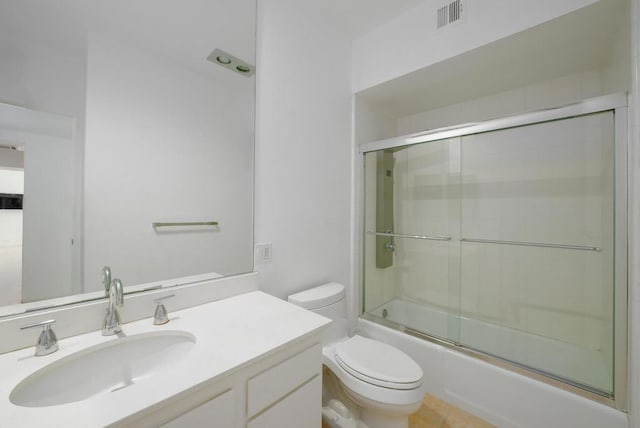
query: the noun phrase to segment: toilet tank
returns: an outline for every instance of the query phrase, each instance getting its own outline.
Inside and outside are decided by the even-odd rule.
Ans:
[[[317,313],[333,320],[342,319],[346,318],[345,288],[342,284],[331,282],[305,290],[301,292],[288,296],[288,301],[291,303]]]
[[[345,287],[342,284],[331,282],[288,296],[288,301],[291,303],[333,320],[331,324],[324,332],[322,338],[323,347],[342,340],[347,337],[348,327],[346,316]]]

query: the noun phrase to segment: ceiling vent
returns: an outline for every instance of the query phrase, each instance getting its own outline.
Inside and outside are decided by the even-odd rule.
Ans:
[[[463,21],[464,15],[464,4],[463,0],[456,0],[445,5],[441,7],[437,10],[437,28],[439,29],[451,24]]]

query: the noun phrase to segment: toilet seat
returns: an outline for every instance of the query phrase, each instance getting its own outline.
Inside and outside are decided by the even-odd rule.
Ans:
[[[423,373],[421,368],[407,355],[401,351],[389,345],[357,335],[338,344],[335,349],[335,359],[339,366],[352,376],[367,383],[386,388],[401,390],[412,390],[421,387]]]

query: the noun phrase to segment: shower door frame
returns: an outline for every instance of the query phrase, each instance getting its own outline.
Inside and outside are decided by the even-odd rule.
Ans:
[[[356,238],[358,248],[360,296],[358,310],[359,316],[370,321],[387,326],[480,359],[508,370],[513,371],[623,411],[627,409],[628,337],[628,298],[628,185],[628,120],[627,116],[628,102],[626,93],[618,93],[584,100],[571,104],[498,119],[443,128],[361,144],[356,149],[356,176],[359,234]],[[391,321],[379,318],[364,312],[364,237],[367,232],[364,228],[365,205],[364,200],[364,159],[366,153],[393,148],[406,147],[418,144],[468,135],[547,122],[611,110],[614,115],[614,188],[615,199],[614,214],[614,360],[614,386],[612,395],[606,396],[582,386],[529,367],[467,347],[462,344],[430,335]]]

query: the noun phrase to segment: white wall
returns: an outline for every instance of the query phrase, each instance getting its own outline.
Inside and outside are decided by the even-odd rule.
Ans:
[[[76,161],[73,140],[39,135],[33,135],[25,144],[25,173],[24,224],[23,283],[22,302],[29,302],[72,294],[77,291],[73,288],[77,281],[72,281],[72,255],[77,243],[74,237],[74,178]],[[72,121],[68,118],[70,131]]]
[[[5,148],[0,145],[0,168],[11,169],[15,169],[20,170],[24,168],[24,154],[22,151],[9,148]],[[15,183],[10,186],[15,187]],[[20,192],[11,192],[14,193],[22,193]],[[23,190],[22,186],[19,187]],[[13,180],[10,181],[13,183]]]
[[[357,145],[373,141],[384,139],[391,138],[397,135],[397,121],[395,118],[386,116],[377,110],[371,107],[367,102],[356,96],[354,99],[354,131]]]
[[[85,292],[101,288],[100,273],[102,266],[109,265],[114,275],[130,285],[214,271],[225,274],[251,271],[252,265],[252,232],[253,142],[251,130],[253,95],[252,79],[232,74],[227,81],[220,82],[208,75],[188,71],[163,58],[93,33],[89,41],[87,77],[87,117],[85,155],[85,265],[84,278]],[[157,232],[151,227],[151,222],[204,221],[219,221],[219,229],[201,228],[197,230]]]
[[[397,136],[431,129],[480,121],[573,103],[589,98],[620,92],[627,92],[630,88],[630,24],[622,22],[611,37],[610,47],[601,64],[594,68],[583,69],[569,74],[559,74],[549,79],[530,82],[523,86],[492,94],[479,98],[471,99],[398,118],[397,123]]]
[[[2,284],[2,291],[0,295],[0,305],[15,304],[21,302],[22,280],[22,236],[23,214],[22,210],[0,210],[0,284]],[[24,193],[24,173],[22,169],[6,168],[7,163],[15,165],[14,159],[5,160],[0,161],[0,193],[7,193],[20,194]],[[13,154],[7,150],[0,150],[0,155],[8,155]]]
[[[616,67],[615,79],[610,79],[607,71],[600,69],[595,69],[538,82],[522,87],[484,97],[442,107],[399,118],[397,122],[397,135],[402,135],[419,132],[425,130],[510,116],[535,110],[564,105],[586,99],[616,92],[623,92],[628,90],[628,61],[621,67]],[[627,79],[618,77],[626,71],[623,75]]]
[[[269,264],[256,265],[262,290],[282,298],[294,292],[328,281],[338,281],[349,286],[351,263],[350,239],[351,175],[351,147],[350,42],[314,12],[310,3],[293,0],[258,1],[258,25],[256,143],[255,241],[273,243],[273,261]]]
[[[68,53],[22,39],[18,40],[13,35],[5,33],[0,29],[0,91],[0,101],[30,108],[36,110],[61,114],[78,118],[81,122],[84,117],[85,83],[85,58],[81,56],[75,56]]]
[[[514,0],[506,2],[502,0],[466,1],[466,21],[453,27],[436,31],[436,10],[446,3],[440,0],[425,0],[419,5],[354,41],[352,63],[352,87],[354,93],[444,60],[499,39],[526,29],[595,2],[595,0],[541,0],[537,1],[521,0]]]
[[[75,163],[72,167],[73,176],[70,183],[72,194],[71,205],[67,208],[72,211],[72,234],[77,238],[80,234],[82,217],[79,209],[82,184],[82,171],[81,164],[83,144],[86,88],[86,57],[81,54],[74,54],[15,36],[0,29],[0,101],[29,108],[36,111],[60,114],[75,119],[72,123],[75,128],[73,136],[73,146],[68,148],[73,152]],[[65,252],[65,263],[70,264],[71,277],[63,280],[65,284],[61,290],[50,290],[52,296],[79,290],[80,284],[81,254],[81,242],[76,238],[72,257],[68,259]],[[48,257],[52,264],[56,265],[63,262],[55,257]],[[41,267],[36,271],[44,273],[45,269]],[[34,277],[41,275],[37,272]],[[36,281],[41,282],[38,277]]]
[[[23,212],[22,297],[20,301],[25,302],[66,295],[74,291],[71,273],[74,231],[73,227],[74,205],[75,144],[72,138],[74,120],[68,117],[46,113],[0,104],[0,141],[7,141],[24,148],[24,185],[25,195],[23,203]]]

